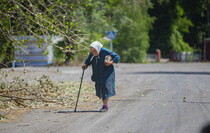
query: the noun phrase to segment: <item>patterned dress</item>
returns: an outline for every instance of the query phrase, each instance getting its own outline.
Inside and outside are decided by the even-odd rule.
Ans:
[[[87,66],[92,65],[93,74],[92,74],[91,78],[95,83],[96,95],[104,100],[105,100],[111,97],[112,96],[116,95],[115,90],[115,73],[114,66],[112,65],[108,66],[108,67],[104,65],[105,56],[110,55],[112,56],[112,61],[116,63],[118,63],[120,56],[113,52],[105,48],[101,48],[101,50],[98,57],[94,56],[91,52],[88,57],[85,61],[85,64],[87,64]]]

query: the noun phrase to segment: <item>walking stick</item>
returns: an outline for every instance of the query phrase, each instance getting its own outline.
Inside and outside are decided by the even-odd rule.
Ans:
[[[75,113],[76,111],[76,110],[79,98],[81,88],[84,74],[84,68],[82,74],[80,85],[80,86],[77,98],[76,105],[74,111]]]

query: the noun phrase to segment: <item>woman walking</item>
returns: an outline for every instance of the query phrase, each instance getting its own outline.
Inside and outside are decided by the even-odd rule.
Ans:
[[[116,95],[115,90],[115,72],[113,64],[118,62],[120,58],[120,56],[113,52],[105,48],[103,48],[103,46],[100,42],[96,41],[94,41],[90,46],[90,53],[82,67],[82,69],[86,69],[89,65],[93,65],[92,66],[93,75],[91,77],[92,81],[96,82],[95,83],[96,95],[101,99],[102,97],[103,104],[102,108],[99,110],[102,112],[108,111],[108,102],[109,98],[115,95]]]

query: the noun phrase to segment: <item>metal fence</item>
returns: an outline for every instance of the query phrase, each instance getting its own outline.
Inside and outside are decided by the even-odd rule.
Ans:
[[[201,54],[193,54],[189,52],[183,52],[179,53],[174,53],[174,59],[175,61],[188,62],[196,62],[201,61]]]
[[[157,54],[147,54],[146,58],[146,62],[157,62],[157,57],[158,59]]]

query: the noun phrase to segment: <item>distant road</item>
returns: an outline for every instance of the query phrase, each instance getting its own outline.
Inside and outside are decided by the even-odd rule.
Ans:
[[[100,113],[96,111],[101,107],[101,104],[97,104],[97,108],[93,108],[92,110],[86,110],[78,108],[79,112],[73,113],[73,109],[69,109],[62,111],[62,109],[50,110],[34,110],[25,114],[20,121],[13,123],[8,123],[0,124],[0,132],[3,133],[79,133],[200,133],[201,128],[210,121],[210,63],[167,63],[165,64],[117,64],[115,68],[116,72],[117,96],[113,97],[109,103],[109,111],[105,113]],[[56,73],[57,67],[53,67],[51,68],[27,68],[34,72],[35,76],[45,73],[50,74],[53,80],[79,80],[82,72],[80,67],[59,67],[59,73]],[[89,68],[85,73],[85,81],[90,81],[91,69]],[[17,70],[21,71],[21,67]]]

